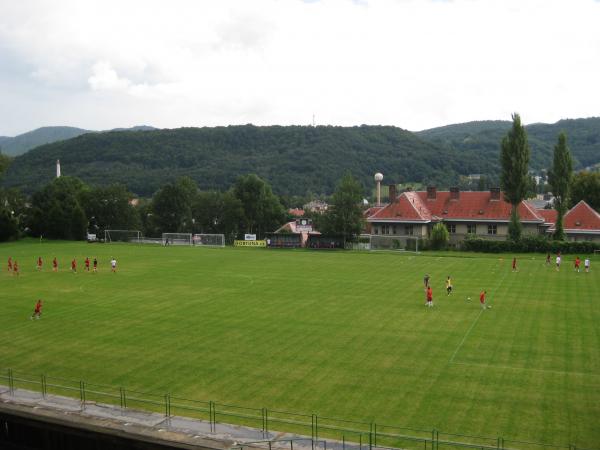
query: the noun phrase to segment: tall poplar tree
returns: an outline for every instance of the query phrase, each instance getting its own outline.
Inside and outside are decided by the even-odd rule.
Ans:
[[[549,173],[548,179],[554,196],[554,207],[557,211],[557,218],[554,235],[554,239],[562,241],[565,237],[563,226],[563,217],[566,212],[569,203],[570,189],[573,176],[572,160],[569,149],[566,142],[567,138],[565,133],[561,132],[558,137],[558,142],[554,149],[553,165]]]
[[[530,155],[530,150],[525,129],[521,122],[519,114],[515,113],[512,115],[513,123],[512,128],[502,140],[501,145],[501,186],[503,190],[505,200],[512,205],[511,212],[511,216],[508,233],[510,239],[517,240],[521,237],[522,227],[518,213],[518,206],[525,197],[528,189],[529,178],[528,175],[528,166]]]

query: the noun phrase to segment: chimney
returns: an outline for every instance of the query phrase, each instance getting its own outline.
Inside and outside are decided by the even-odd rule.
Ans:
[[[391,203],[395,203],[397,199],[396,198],[396,186],[395,184],[391,184],[390,186],[389,184],[389,202]]]
[[[435,200],[436,198],[437,191],[436,186],[428,186],[427,189],[427,199],[430,200]]]
[[[450,199],[453,200],[459,200],[460,192],[458,187],[451,187],[450,190]]]
[[[500,188],[496,187],[494,187],[490,189],[491,196],[491,200],[496,200],[496,201],[500,200]]]

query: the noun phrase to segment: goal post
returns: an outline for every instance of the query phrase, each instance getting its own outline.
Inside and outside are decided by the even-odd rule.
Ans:
[[[171,245],[192,245],[192,233],[162,233],[162,241],[164,246]]]
[[[194,234],[192,240],[192,244],[195,246],[204,246],[221,247],[225,247],[225,239],[224,234]]]
[[[104,232],[104,240],[106,243],[123,242],[136,243],[140,243],[141,237],[141,231],[137,230],[114,230],[106,229]]]
[[[417,236],[405,235],[370,235],[370,250],[385,250],[406,251],[418,253],[419,249],[422,245],[421,238]]]

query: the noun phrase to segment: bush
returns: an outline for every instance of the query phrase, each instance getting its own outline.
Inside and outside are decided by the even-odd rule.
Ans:
[[[540,253],[555,253],[560,252],[566,254],[581,254],[592,253],[596,250],[600,250],[600,243],[596,243],[587,241],[560,241],[550,240],[542,236],[525,236],[517,241],[505,240],[507,241],[494,240],[490,240],[479,238],[468,238],[461,244],[461,250],[477,252],[502,253],[516,252],[521,253],[535,252]]]
[[[433,226],[431,233],[430,244],[432,249],[436,250],[445,248],[447,246],[449,239],[449,233],[447,227],[443,223],[439,222]]]

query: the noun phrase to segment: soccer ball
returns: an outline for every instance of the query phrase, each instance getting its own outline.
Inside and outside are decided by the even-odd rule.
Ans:
[[[469,301],[472,299],[469,297],[466,299]]]
[[[490,305],[488,305],[487,308],[490,309],[493,307]]]

